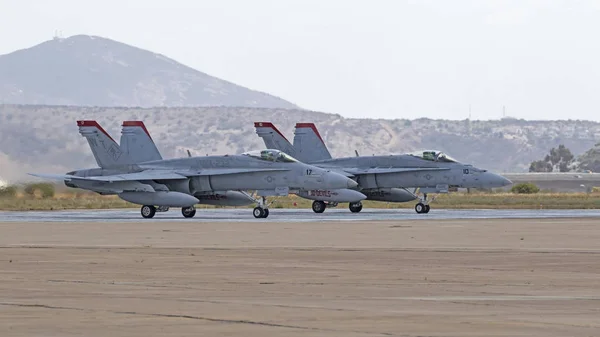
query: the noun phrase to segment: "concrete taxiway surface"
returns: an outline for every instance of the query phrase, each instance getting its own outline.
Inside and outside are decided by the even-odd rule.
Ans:
[[[600,210],[488,210],[484,209],[474,210],[457,210],[433,209],[427,214],[417,214],[413,209],[365,209],[359,213],[352,213],[345,208],[329,209],[321,214],[316,214],[309,209],[282,209],[272,208],[268,219],[257,219],[253,218],[251,209],[198,209],[196,216],[192,219],[183,218],[179,208],[174,208],[168,212],[156,214],[155,218],[143,220],[148,221],[222,222],[249,221],[261,222],[265,221],[296,222],[351,221],[394,220],[423,220],[446,219],[484,219],[507,218],[552,218],[575,217],[591,217],[600,218]],[[62,211],[0,212],[0,222],[13,221],[70,222],[92,221],[97,222],[136,222],[142,220],[139,210],[133,209],[125,210],[82,210]]]
[[[600,334],[600,222],[597,218],[472,219],[405,221],[347,221],[297,222],[265,221],[204,223],[197,225],[190,221],[33,222],[0,222],[0,336],[370,336],[596,336]]]

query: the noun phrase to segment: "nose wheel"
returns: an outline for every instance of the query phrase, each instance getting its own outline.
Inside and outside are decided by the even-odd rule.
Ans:
[[[267,218],[269,215],[269,210],[266,205],[266,196],[265,198],[264,196],[259,198],[257,202],[258,206],[253,209],[253,216],[256,218]]]
[[[256,218],[267,218],[269,214],[269,208],[255,207],[253,211],[253,216]]]
[[[416,213],[420,214],[424,214],[429,213],[430,209],[430,207],[429,202],[427,198],[427,194],[425,193],[418,204],[415,205],[415,209]]]
[[[415,205],[415,209],[416,213],[422,214],[424,213],[428,213],[430,210],[430,205],[426,204],[424,204],[420,202],[421,203],[419,203]]]

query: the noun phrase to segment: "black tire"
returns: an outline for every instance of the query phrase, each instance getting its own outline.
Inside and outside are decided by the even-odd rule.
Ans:
[[[356,203],[349,203],[349,210],[353,213],[359,213],[362,209],[362,203],[358,202]]]
[[[140,211],[143,218],[153,218],[156,213],[156,207],[152,205],[143,205]]]
[[[267,208],[268,209],[263,209],[263,214],[262,218],[267,218],[269,215],[269,209]]]
[[[256,218],[263,218],[265,213],[263,209],[264,208],[259,207],[255,207],[253,210],[253,216]]]
[[[430,209],[430,205],[425,205],[425,209],[424,213],[429,213]]]
[[[191,206],[189,207],[183,207],[181,211],[182,211],[182,215],[186,218],[192,218],[195,216],[196,212],[196,211],[195,207]]]
[[[424,213],[426,208],[424,204],[419,202],[415,205],[415,209],[416,213],[420,214]]]
[[[316,200],[312,202],[312,208],[313,212],[318,213],[322,213],[324,212],[326,208],[326,204],[322,201]]]

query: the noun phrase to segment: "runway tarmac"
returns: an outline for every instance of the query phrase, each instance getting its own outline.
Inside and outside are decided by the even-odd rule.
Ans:
[[[268,219],[254,219],[251,208],[245,209],[198,209],[196,216],[192,219],[183,218],[178,208],[173,208],[169,212],[159,213],[152,219],[142,219],[139,210],[132,209],[122,210],[80,210],[58,211],[30,211],[24,212],[0,211],[0,222],[138,222],[142,220],[146,221],[225,222],[262,222],[266,221],[289,222],[355,221],[394,220],[476,219],[541,218],[600,218],[600,210],[491,210],[487,209],[465,210],[432,209],[429,214],[417,214],[413,209],[366,209],[359,213],[352,213],[345,209],[329,209],[321,214],[317,214],[308,209],[283,209],[271,208]]]
[[[277,217],[241,222],[251,216],[247,210],[206,212],[240,219],[198,225],[193,220],[139,219],[136,210],[91,212],[53,212],[72,222],[0,222],[0,336],[84,336],[91,337],[200,336],[289,337],[458,336],[501,336],[580,337],[599,336],[600,279],[600,221],[596,218],[564,218],[580,213],[569,211],[493,211],[493,216],[547,216],[551,212],[563,218],[519,219],[474,219],[434,220],[432,214],[419,218],[408,210],[376,212],[388,216],[424,219],[419,221],[277,221]],[[110,215],[120,213],[126,220],[103,222],[77,220],[80,214]],[[285,210],[279,218],[319,219],[308,211]],[[434,216],[485,215],[491,211],[440,211]],[[354,217],[342,210],[323,214],[324,218]]]

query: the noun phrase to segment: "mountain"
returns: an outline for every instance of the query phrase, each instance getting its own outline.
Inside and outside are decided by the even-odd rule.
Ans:
[[[564,143],[575,156],[583,154],[600,141],[600,123],[585,121],[528,121],[513,119],[486,121],[460,121],[421,119],[414,120],[398,119],[394,120],[354,119],[344,118],[339,115],[311,111],[238,107],[154,108],[133,108],[0,105],[0,179],[11,180],[28,178],[24,172],[64,173],[73,169],[92,167],[96,165],[87,143],[79,134],[75,121],[79,119],[96,119],[117,141],[120,137],[120,125],[123,120],[143,120],[165,158],[184,157],[188,148],[195,155],[239,153],[264,147],[262,140],[256,135],[253,125],[254,121],[273,121],[289,140],[293,140],[293,128],[296,122],[315,122],[333,156],[353,156],[355,148],[362,155],[401,153],[422,149],[435,149],[443,151],[460,161],[499,172],[527,172],[531,162],[543,157],[552,148]]]
[[[0,56],[0,103],[62,105],[93,106],[134,106],[143,107],[166,106],[242,106],[276,108],[297,108],[294,104],[269,94],[251,90],[211,76],[186,66],[164,56],[108,39],[95,36],[78,35],[67,38],[57,38],[23,50]]]

